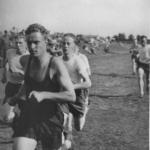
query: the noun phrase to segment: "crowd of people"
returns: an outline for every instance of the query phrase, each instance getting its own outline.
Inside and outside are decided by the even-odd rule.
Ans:
[[[39,142],[44,150],[68,150],[72,148],[73,131],[73,127],[78,131],[82,131],[86,121],[86,116],[89,109],[89,101],[88,97],[89,93],[89,89],[92,85],[91,80],[91,71],[87,56],[80,52],[79,39],[74,34],[70,33],[59,36],[52,36],[46,28],[39,24],[31,24],[27,29],[17,33],[11,33],[11,37],[6,30],[0,43],[2,51],[1,52],[1,66],[4,67],[3,71],[2,82],[6,83],[5,90],[5,97],[3,101],[3,105],[9,105],[9,110],[4,119],[9,122],[12,121],[13,137],[13,150],[35,150]],[[138,74],[140,97],[144,97],[144,84],[146,87],[146,91],[149,92],[149,81],[150,47],[147,43],[147,39],[144,35],[140,45],[135,37],[133,44],[130,50],[133,67],[133,74]],[[107,38],[104,50],[107,54],[110,49],[110,40]],[[91,48],[91,53],[95,54],[95,50]],[[144,82],[144,74],[146,78],[146,82]],[[93,41],[89,42],[92,46]]]
[[[5,118],[6,121],[12,121],[13,136],[14,140],[13,145],[13,150],[35,150],[39,142],[44,150],[58,150],[69,149],[72,147],[73,123],[74,120],[74,126],[77,131],[81,131],[83,129],[89,107],[88,96],[91,85],[91,72],[88,59],[84,54],[81,54],[76,42],[76,37],[72,34],[66,34],[61,38],[53,38],[45,27],[39,24],[32,24],[26,29],[25,33],[20,32],[14,36],[10,47],[5,49],[3,52],[3,64],[4,69],[2,78],[2,82],[6,83],[5,90],[5,97],[3,101],[3,105],[9,105],[9,110]]]

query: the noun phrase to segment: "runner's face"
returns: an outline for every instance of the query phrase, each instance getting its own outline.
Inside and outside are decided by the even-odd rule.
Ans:
[[[143,38],[142,41],[142,45],[145,46],[146,46],[147,42],[147,38]]]
[[[36,57],[43,55],[46,51],[47,47],[46,45],[46,41],[43,35],[39,32],[35,32],[31,33],[28,37],[28,38],[27,42],[30,54]]]
[[[53,39],[49,45],[52,50],[56,51],[61,48],[60,47],[60,46],[58,42],[54,40]]]
[[[27,51],[26,50],[27,46],[24,38],[20,38],[16,39],[16,45],[18,53],[22,55],[23,54]]]
[[[70,56],[74,53],[75,47],[74,39],[72,37],[66,36],[68,37],[65,37],[63,45],[63,51],[65,56]]]

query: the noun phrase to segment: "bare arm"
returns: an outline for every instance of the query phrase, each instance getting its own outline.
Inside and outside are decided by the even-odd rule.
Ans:
[[[83,82],[78,83],[74,84],[74,89],[82,89],[91,87],[91,82],[88,72],[87,72],[85,67],[84,69],[85,65],[83,63],[78,60],[78,66],[79,70],[78,71],[79,75],[82,77],[83,81]]]
[[[54,64],[52,64],[54,71],[54,73],[57,77],[57,81],[55,82],[58,82],[62,90],[59,92],[49,92],[45,91],[41,92],[37,92],[35,91],[31,92],[30,96],[32,96],[33,95],[37,100],[39,102],[45,99],[48,99],[52,101],[63,102],[74,102],[75,100],[76,99],[74,90],[73,85],[70,78],[66,68],[63,63],[62,60],[57,59],[59,58],[54,58],[52,63]]]
[[[78,83],[74,84],[74,89],[81,89],[90,88],[92,84],[91,85],[91,81],[88,74],[87,73],[87,72],[84,73],[80,72],[80,74],[82,77],[83,78],[83,82]]]

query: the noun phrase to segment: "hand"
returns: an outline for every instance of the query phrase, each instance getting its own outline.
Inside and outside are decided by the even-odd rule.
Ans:
[[[31,93],[30,91],[29,98],[31,98],[32,96],[39,102],[40,102],[44,99],[43,96],[42,92],[32,91]]]
[[[4,115],[4,121],[8,122],[6,123],[12,122],[15,116],[14,107],[8,105],[10,104],[6,103],[5,106],[5,108],[9,109],[7,113],[7,114]]]
[[[5,118],[6,123],[7,122],[11,122],[14,118],[15,117],[15,113],[12,111],[11,110]]]

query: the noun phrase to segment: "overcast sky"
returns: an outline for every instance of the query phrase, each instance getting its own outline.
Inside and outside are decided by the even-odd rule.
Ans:
[[[95,34],[104,36],[117,34],[120,33],[130,34],[130,33],[135,35],[140,34],[144,34],[150,36],[150,0],[0,0],[0,30],[9,29],[14,26],[18,27],[19,29],[26,28],[29,24],[37,22],[42,24],[46,26],[50,30],[53,32],[57,31],[60,32],[69,32],[87,34]]]

